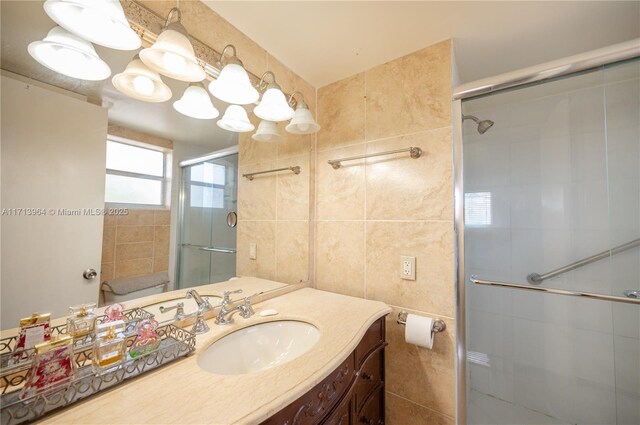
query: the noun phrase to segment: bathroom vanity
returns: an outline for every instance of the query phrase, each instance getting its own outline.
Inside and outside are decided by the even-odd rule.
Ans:
[[[206,318],[210,331],[196,336],[196,348],[193,354],[119,385],[112,389],[40,418],[37,423],[55,424],[82,423],[88,424],[153,423],[200,424],[301,424],[382,424],[384,419],[384,382],[385,317],[391,310],[386,304],[307,288],[302,288],[265,300],[257,300],[253,306],[256,314],[246,319],[236,315],[230,325],[215,325],[215,308]],[[214,373],[202,366],[208,352],[217,345],[225,344],[233,335],[242,336],[253,327],[253,341],[261,339],[261,329],[272,328],[271,322],[301,322],[318,332],[317,342],[305,351],[274,367],[264,366],[258,370],[229,369]],[[226,357],[231,363],[242,358],[248,366],[261,354],[254,350],[233,349]],[[127,307],[150,305],[163,300],[149,297]],[[234,282],[240,288],[246,283],[245,293],[250,293],[249,286],[257,283],[254,278]],[[277,315],[262,317],[260,313],[269,310],[277,310]],[[160,297],[174,300],[178,293],[166,293]]]

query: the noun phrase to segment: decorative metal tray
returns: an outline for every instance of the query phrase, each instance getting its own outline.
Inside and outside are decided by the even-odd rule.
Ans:
[[[157,349],[149,353],[132,358],[127,353],[127,358],[122,367],[102,374],[95,374],[92,369],[92,353],[91,344],[74,346],[74,356],[75,368],[73,377],[67,385],[53,392],[35,395],[21,400],[20,395],[31,362],[22,362],[0,370],[0,384],[2,391],[0,398],[0,424],[5,425],[12,425],[34,420],[56,409],[67,406],[101,391],[112,387],[127,379],[134,377],[191,353],[195,350],[195,334],[171,324],[157,328],[157,333],[162,339]],[[126,341],[129,348],[137,336],[131,334]],[[6,339],[1,341],[2,347],[9,347],[11,342]],[[135,311],[134,316],[141,313]],[[65,333],[62,328],[59,333]]]

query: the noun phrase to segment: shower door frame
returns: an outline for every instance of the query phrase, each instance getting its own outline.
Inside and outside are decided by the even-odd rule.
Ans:
[[[558,60],[461,85],[454,88],[452,102],[452,123],[454,179],[454,228],[455,236],[454,259],[456,270],[455,279],[456,329],[456,425],[467,425],[466,367],[465,271],[464,250],[464,212],[462,100],[492,94],[500,91],[550,79],[626,60],[640,57],[640,38],[629,41]]]
[[[185,191],[186,189],[182,176],[185,168],[196,164],[203,163],[210,160],[221,158],[233,155],[239,155],[239,146],[237,145],[212,152],[192,159],[184,160],[179,163],[180,173],[179,203],[178,214],[178,233],[176,239],[177,243],[175,261],[175,277],[174,281],[178,283],[181,270],[182,248],[182,239],[184,232],[183,224],[184,216],[184,205],[186,197]],[[239,179],[239,166],[237,172]],[[177,290],[181,288],[173,288]]]

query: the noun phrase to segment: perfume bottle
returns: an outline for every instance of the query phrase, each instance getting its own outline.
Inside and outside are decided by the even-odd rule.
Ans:
[[[129,351],[130,358],[135,358],[153,351],[159,346],[161,339],[157,332],[158,322],[153,319],[145,319],[138,323],[135,330],[137,335],[136,339]]]
[[[71,315],[67,320],[67,333],[75,339],[86,336],[94,332],[96,324],[96,319],[97,317],[93,312],[96,307],[96,303],[88,303],[75,306],[69,308]]]
[[[125,357],[126,343],[126,338],[124,334],[125,325],[124,321],[120,320],[119,321],[107,322],[98,325],[96,329],[96,338],[94,342],[93,355],[93,369],[95,373],[103,373],[121,366]]]
[[[72,377],[74,368],[72,357],[73,338],[68,335],[60,335],[57,339],[44,342],[35,346],[35,354],[32,366],[27,375],[24,386],[20,394],[21,399],[28,398],[40,394],[46,394],[64,389],[70,381]]]
[[[105,308],[105,316],[104,322],[111,322],[121,320],[125,320],[124,311],[124,305],[117,303],[109,306]]]
[[[33,313],[32,316],[24,318],[19,321],[20,330],[17,343],[14,349],[16,356],[22,358],[24,351],[34,348],[37,344],[51,340],[50,339],[50,314],[45,314]]]

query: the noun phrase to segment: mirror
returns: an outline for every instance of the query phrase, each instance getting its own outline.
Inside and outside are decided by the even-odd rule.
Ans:
[[[151,104],[130,98],[115,89],[110,78],[95,82],[66,77],[40,65],[27,52],[29,43],[43,39],[55,24],[43,10],[43,1],[1,1],[2,128],[1,241],[2,329],[15,328],[19,320],[35,311],[52,313],[53,318],[66,316],[68,306],[88,302],[110,303],[172,290],[226,281],[225,290],[232,284],[228,279],[236,274],[237,195],[242,189],[238,184],[238,134],[220,129],[214,119],[195,119],[178,113],[173,106],[190,84],[162,76],[173,95],[169,101]],[[123,71],[137,52],[109,49],[94,44],[96,52],[110,66],[113,76]],[[222,113],[228,105],[210,96],[214,106]],[[222,150],[226,154],[211,158],[205,155]],[[203,237],[192,243],[187,237],[196,234]],[[223,243],[214,239],[224,232]],[[104,282],[111,284],[105,292]],[[83,273],[92,268],[96,273]]]

